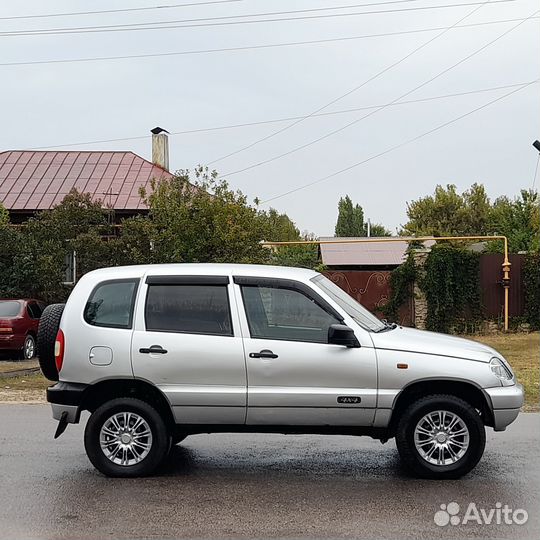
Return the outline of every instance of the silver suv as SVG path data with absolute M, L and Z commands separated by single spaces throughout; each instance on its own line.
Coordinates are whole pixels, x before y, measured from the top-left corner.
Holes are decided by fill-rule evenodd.
M 152 473 L 172 447 L 190 434 L 216 432 L 259 432 L 367 435 L 385 442 L 394 436 L 402 461 L 417 477 L 458 478 L 472 469 L 481 458 L 485 444 L 485 425 L 500 431 L 516 419 L 523 402 L 523 392 L 506 360 L 498 352 L 482 344 L 450 336 L 400 327 L 380 321 L 323 275 L 305 269 L 249 265 L 173 264 L 108 268 L 90 272 L 79 281 L 66 303 L 47 307 L 41 320 L 38 339 L 41 367 L 47 378 L 60 381 L 46 391 L 58 428 L 55 436 L 59 436 L 69 423 L 78 423 L 83 410 L 91 412 L 84 435 L 86 453 L 95 467 L 108 476 L 138 476 Z

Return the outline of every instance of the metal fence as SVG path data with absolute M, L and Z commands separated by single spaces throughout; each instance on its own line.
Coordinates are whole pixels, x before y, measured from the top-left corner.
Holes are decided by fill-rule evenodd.
M 502 275 L 501 267 L 503 260 L 503 254 L 482 254 L 480 257 L 480 287 L 483 312 L 486 318 L 502 317 L 504 309 L 504 298 L 503 289 L 501 281 Z M 525 298 L 523 284 L 523 270 L 525 259 L 525 255 L 511 254 L 509 258 L 511 264 L 509 298 L 509 317 L 523 316 L 525 308 Z
M 390 271 L 369 271 L 359 270 L 343 271 L 326 271 L 325 275 L 366 308 L 382 318 L 381 307 L 388 302 L 391 293 L 390 284 Z M 399 323 L 405 326 L 412 326 L 414 318 L 414 303 L 412 298 L 405 305 L 401 306 L 398 312 Z
M 391 296 L 390 282 L 391 271 L 351 270 L 329 270 L 325 275 L 368 309 L 382 318 L 381 308 Z M 480 254 L 479 274 L 482 311 L 485 319 L 502 318 L 504 314 L 504 293 L 502 285 L 502 270 L 503 254 Z M 509 317 L 523 316 L 525 308 L 525 297 L 523 285 L 523 270 L 525 259 L 525 255 L 510 255 L 509 259 L 511 263 L 511 278 L 509 300 Z M 400 308 L 398 313 L 399 323 L 405 326 L 412 326 L 414 321 L 414 298 L 410 298 L 408 302 Z

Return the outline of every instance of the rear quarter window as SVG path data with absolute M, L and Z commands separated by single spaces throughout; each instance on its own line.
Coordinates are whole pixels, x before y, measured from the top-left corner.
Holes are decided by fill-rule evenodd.
M 134 306 L 139 280 L 137 279 L 125 279 L 123 280 L 112 280 L 103 282 L 97 285 L 92 292 L 86 304 L 84 311 L 84 318 L 87 323 L 94 326 L 130 329 L 132 327 Z

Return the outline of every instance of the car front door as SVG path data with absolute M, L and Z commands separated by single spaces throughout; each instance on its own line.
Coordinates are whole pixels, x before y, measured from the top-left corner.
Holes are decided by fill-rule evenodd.
M 132 344 L 132 364 L 135 377 L 152 382 L 165 394 L 172 406 L 176 422 L 188 424 L 244 424 L 246 412 L 246 370 L 236 308 L 231 309 L 229 276 L 148 276 L 145 281 L 138 308 Z
M 307 284 L 290 280 L 237 276 L 235 280 L 235 294 L 242 309 L 240 316 L 244 338 L 248 380 L 248 405 L 247 424 L 292 425 L 370 426 L 373 422 L 377 396 L 377 372 L 375 351 L 368 336 L 356 331 L 361 347 L 353 348 L 328 343 L 328 330 L 331 324 L 343 324 L 344 318 Z

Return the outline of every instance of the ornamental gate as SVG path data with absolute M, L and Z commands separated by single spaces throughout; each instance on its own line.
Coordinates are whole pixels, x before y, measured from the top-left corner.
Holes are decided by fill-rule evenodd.
M 381 318 L 385 318 L 380 309 L 388 300 L 390 296 L 390 271 L 362 271 L 328 271 L 324 273 L 327 277 L 360 303 L 366 308 Z M 414 302 L 411 295 L 410 300 L 398 310 L 398 324 L 405 326 L 412 326 L 414 314 Z

